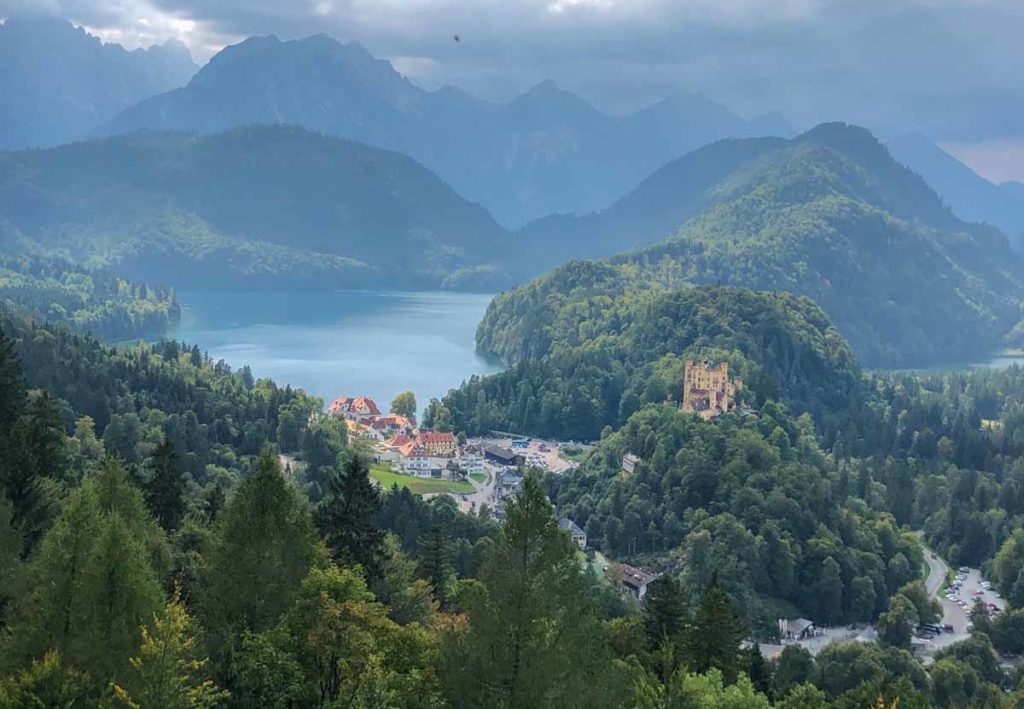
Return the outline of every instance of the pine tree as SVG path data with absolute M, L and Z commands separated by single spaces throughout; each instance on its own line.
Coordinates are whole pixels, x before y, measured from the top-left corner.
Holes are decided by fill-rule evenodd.
M 231 669 L 229 662 L 245 631 L 259 632 L 271 626 L 288 607 L 311 566 L 324 563 L 326 559 L 305 503 L 294 488 L 285 481 L 277 457 L 266 449 L 260 456 L 253 475 L 240 484 L 235 495 L 220 515 L 217 532 L 207 557 L 198 592 L 198 610 L 217 668 L 230 680 Z
M 23 410 L 25 403 L 25 386 L 22 370 L 14 350 L 14 344 L 0 328 L 0 444 L 5 433 L 10 431 Z
M 419 568 L 419 575 L 430 584 L 435 598 L 442 608 L 446 607 L 448 599 L 448 587 L 452 577 L 451 548 L 449 536 L 440 525 L 434 525 L 420 540 L 419 544 L 418 555 L 420 559 Z
M 177 593 L 160 614 L 153 618 L 152 627 L 142 627 L 142 640 L 138 655 L 132 658 L 124 681 L 114 686 L 115 698 L 124 705 L 141 709 L 204 709 L 215 706 L 228 697 L 228 692 L 219 689 L 207 676 L 208 660 L 199 658 L 196 630 Z
M 75 635 L 67 658 L 96 678 L 113 679 L 126 669 L 128 660 L 140 645 L 139 630 L 163 604 L 163 595 L 158 578 L 151 565 L 144 544 L 132 534 L 127 524 L 115 513 L 104 519 L 103 528 L 82 574 L 82 583 L 76 594 L 74 619 Z
M 735 681 L 740 669 L 744 666 L 741 648 L 741 644 L 746 636 L 746 629 L 739 617 L 732 601 L 719 584 L 716 572 L 704 591 L 691 623 L 684 636 L 683 651 L 685 662 L 689 670 L 702 674 L 711 668 L 718 668 L 729 682 Z
M 14 525 L 22 532 L 26 544 L 22 555 L 27 556 L 35 547 L 44 530 L 49 526 L 56 513 L 62 485 L 67 473 L 66 458 L 66 438 L 57 404 L 54 398 L 45 391 L 28 399 L 22 414 L 14 423 L 5 441 L 5 454 L 0 460 L 0 485 L 12 507 Z
M 166 435 L 163 441 L 154 451 L 150 463 L 153 473 L 152 479 L 146 486 L 146 500 L 150 510 L 162 528 L 169 532 L 177 529 L 185 510 L 185 504 L 183 496 L 184 481 L 178 466 L 178 456 L 170 439 Z
M 687 604 L 682 586 L 676 578 L 670 575 L 666 575 L 659 578 L 649 586 L 643 610 L 644 625 L 647 637 L 647 644 L 649 651 L 658 648 L 666 639 L 676 639 L 685 627 L 687 619 Z
M 115 462 L 109 460 L 101 471 L 87 480 L 70 496 L 55 524 L 46 534 L 27 569 L 29 593 L 14 606 L 11 622 L 11 641 L 5 651 L 7 661 L 20 666 L 39 659 L 49 650 L 57 650 L 70 665 L 87 672 L 92 678 L 107 681 L 126 668 L 128 660 L 137 647 L 139 627 L 164 603 L 156 569 L 166 569 L 166 543 L 162 532 L 147 513 L 139 491 L 129 484 L 125 471 Z
M 607 707 L 617 679 L 605 643 L 601 640 L 599 615 L 587 595 L 586 583 L 573 545 L 559 529 L 540 483 L 531 476 L 524 481 L 523 489 L 508 504 L 505 524 L 482 564 L 477 584 L 470 585 L 462 600 L 470 621 L 466 633 L 449 635 L 444 649 L 448 698 L 454 707 L 543 708 Z
M 326 494 L 317 514 L 317 522 L 334 559 L 340 563 L 349 565 L 360 564 L 367 578 L 371 581 L 380 577 L 385 552 L 384 534 L 376 525 L 376 517 L 382 505 L 380 492 L 370 479 L 368 466 L 361 456 L 352 456 L 345 464 L 341 474 L 335 474 L 328 480 Z

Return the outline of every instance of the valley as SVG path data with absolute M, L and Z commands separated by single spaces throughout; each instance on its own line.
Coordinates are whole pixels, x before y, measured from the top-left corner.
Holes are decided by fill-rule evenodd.
M 489 3 L 282 3 L 51 2 L 20 18 L 24 3 L 0 1 L 0 707 L 427 709 L 1018 709 L 1024 706 L 1024 204 L 1019 81 L 1004 82 L 1021 43 L 999 39 L 1024 12 L 1003 2 L 997 31 L 983 25 L 997 3 L 929 3 L 881 9 L 840 2 L 709 4 L 572 0 Z

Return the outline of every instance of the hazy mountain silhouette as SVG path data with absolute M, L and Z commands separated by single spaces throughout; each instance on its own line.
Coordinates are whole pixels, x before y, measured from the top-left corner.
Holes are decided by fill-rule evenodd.
M 98 125 L 142 99 L 183 84 L 197 70 L 187 48 L 177 40 L 145 50 L 128 51 L 116 44 L 104 44 L 97 38 L 63 20 L 47 18 L 10 18 L 0 28 L 0 148 L 45 147 L 84 137 Z
M 719 104 L 697 95 L 674 96 L 626 117 L 606 116 L 581 98 L 546 80 L 504 105 L 489 104 L 451 86 L 428 93 L 403 77 L 386 61 L 376 59 L 356 43 L 344 44 L 319 34 L 302 40 L 282 41 L 273 36 L 251 38 L 221 51 L 185 87 L 151 98 L 122 112 L 101 129 L 106 134 L 144 129 L 221 130 L 248 123 L 289 123 L 407 153 L 432 169 L 464 196 L 487 206 L 502 223 L 516 225 L 552 212 L 585 212 L 604 207 L 658 167 L 710 141 L 726 137 L 792 133 L 790 125 L 778 114 L 743 120 Z
M 894 157 L 922 176 L 928 183 L 950 206 L 957 215 L 968 221 L 985 222 L 996 226 L 1009 236 L 1016 250 L 1024 252 L 1024 184 L 1015 190 L 1012 184 L 996 185 L 977 174 L 969 167 L 941 149 L 920 133 L 913 133 L 890 140 L 886 143 Z

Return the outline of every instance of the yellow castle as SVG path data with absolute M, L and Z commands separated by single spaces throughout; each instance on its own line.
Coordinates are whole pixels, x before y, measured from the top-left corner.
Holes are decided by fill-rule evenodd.
M 706 359 L 702 361 L 687 360 L 685 366 L 682 406 L 683 411 L 698 413 L 705 421 L 732 410 L 735 405 L 735 396 L 742 387 L 742 380 L 738 378 L 730 381 L 727 362 L 714 363 Z

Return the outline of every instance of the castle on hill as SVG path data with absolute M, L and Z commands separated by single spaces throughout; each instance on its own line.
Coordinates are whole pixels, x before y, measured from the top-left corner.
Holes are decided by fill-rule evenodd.
M 737 378 L 730 381 L 727 362 L 715 362 L 705 359 L 701 361 L 687 359 L 685 366 L 682 406 L 683 411 L 696 413 L 706 420 L 712 419 L 735 408 L 735 397 L 742 387 L 742 380 Z

